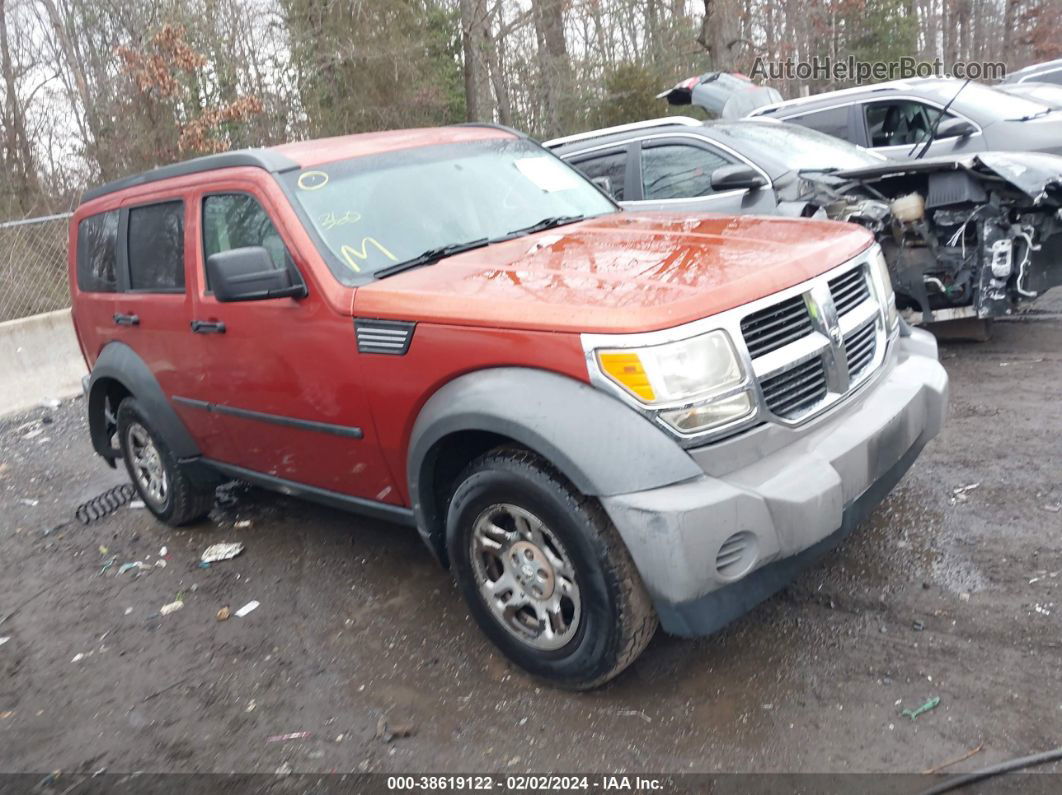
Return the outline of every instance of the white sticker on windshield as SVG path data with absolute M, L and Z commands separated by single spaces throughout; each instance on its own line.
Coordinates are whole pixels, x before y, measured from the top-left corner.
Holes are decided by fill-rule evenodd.
M 515 165 L 522 175 L 543 191 L 548 192 L 568 190 L 578 187 L 582 182 L 574 171 L 557 160 L 549 156 L 538 156 L 514 160 Z

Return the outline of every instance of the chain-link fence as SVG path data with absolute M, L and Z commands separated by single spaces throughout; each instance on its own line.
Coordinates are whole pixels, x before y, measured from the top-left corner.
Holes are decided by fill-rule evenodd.
M 67 269 L 68 214 L 55 215 L 0 223 L 0 322 L 63 308 L 70 305 Z

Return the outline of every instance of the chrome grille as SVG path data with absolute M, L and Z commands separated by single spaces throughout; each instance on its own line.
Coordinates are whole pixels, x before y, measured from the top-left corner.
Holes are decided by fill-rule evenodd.
M 739 323 L 766 411 L 779 420 L 796 423 L 813 416 L 847 395 L 867 378 L 882 363 L 886 344 L 884 317 L 869 279 L 864 260 L 784 292 L 776 303 L 759 302 Z
M 830 291 L 838 316 L 845 314 L 869 298 L 870 294 L 864 267 L 859 266 L 849 271 L 828 281 Z
M 580 336 L 591 382 L 627 401 L 649 419 L 675 434 L 684 448 L 719 441 L 767 423 L 794 427 L 824 413 L 865 387 L 883 367 L 898 328 L 888 326 L 888 314 L 881 302 L 881 289 L 867 262 L 881 253 L 875 245 L 838 267 L 752 302 L 684 324 L 660 330 L 625 334 L 585 333 Z M 649 404 L 635 397 L 601 369 L 599 350 L 636 349 L 679 342 L 715 332 L 724 332 L 732 343 L 741 365 L 741 378 L 715 394 L 695 396 L 694 405 L 678 399 Z M 689 434 L 676 429 L 665 412 L 682 411 L 692 406 L 731 400 L 731 407 L 745 397 L 750 405 L 747 413 Z M 725 548 L 719 561 L 726 570 L 736 565 L 737 545 Z
M 812 332 L 812 323 L 802 294 L 751 314 L 741 321 L 741 331 L 751 356 L 755 358 L 776 350 Z
M 827 386 L 825 368 L 821 357 L 817 356 L 812 359 L 761 381 L 761 387 L 766 404 L 770 411 L 777 416 L 794 419 L 814 406 L 826 396 Z
M 872 363 L 876 349 L 876 324 L 872 322 L 848 334 L 845 338 L 845 348 L 850 378 L 854 378 L 859 375 Z

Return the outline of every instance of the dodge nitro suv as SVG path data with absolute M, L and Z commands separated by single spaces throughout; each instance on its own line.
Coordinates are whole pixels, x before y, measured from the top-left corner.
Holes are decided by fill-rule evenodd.
M 613 677 L 638 657 L 658 626 L 683 636 L 710 634 L 783 586 L 799 568 L 844 537 L 893 486 L 944 422 L 947 383 L 932 337 L 899 320 L 881 251 L 864 228 L 832 221 L 625 212 L 586 178 L 529 139 L 505 128 L 476 125 L 359 135 L 215 155 L 158 169 L 88 191 L 71 221 L 69 263 L 76 330 L 91 373 L 85 383 L 91 443 L 113 467 L 120 457 L 147 508 L 168 525 L 192 523 L 210 512 L 217 484 L 231 478 L 416 528 L 435 557 L 450 569 L 478 625 L 507 657 L 534 675 L 568 688 L 590 688 Z

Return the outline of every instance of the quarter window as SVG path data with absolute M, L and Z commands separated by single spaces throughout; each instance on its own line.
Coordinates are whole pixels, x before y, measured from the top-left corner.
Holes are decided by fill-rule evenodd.
M 114 292 L 118 291 L 117 272 L 117 248 L 119 212 L 115 210 L 88 217 L 79 222 L 77 245 L 77 287 L 84 292 Z
M 283 241 L 267 213 L 257 200 L 247 193 L 208 195 L 203 202 L 203 232 L 205 257 L 221 252 L 244 247 L 262 247 L 267 250 L 277 270 L 294 267 Z
M 643 199 L 650 200 L 693 198 L 708 196 L 714 192 L 711 183 L 711 176 L 715 169 L 735 162 L 717 153 L 700 147 L 681 144 L 667 144 L 644 148 L 641 155 L 643 191 Z
M 185 284 L 184 253 L 183 201 L 174 201 L 132 208 L 129 212 L 128 253 L 131 290 L 153 292 L 174 292 L 183 291 Z
M 572 164 L 592 181 L 611 195 L 618 201 L 622 201 L 624 197 L 624 186 L 627 156 L 625 151 L 614 151 L 575 161 Z

